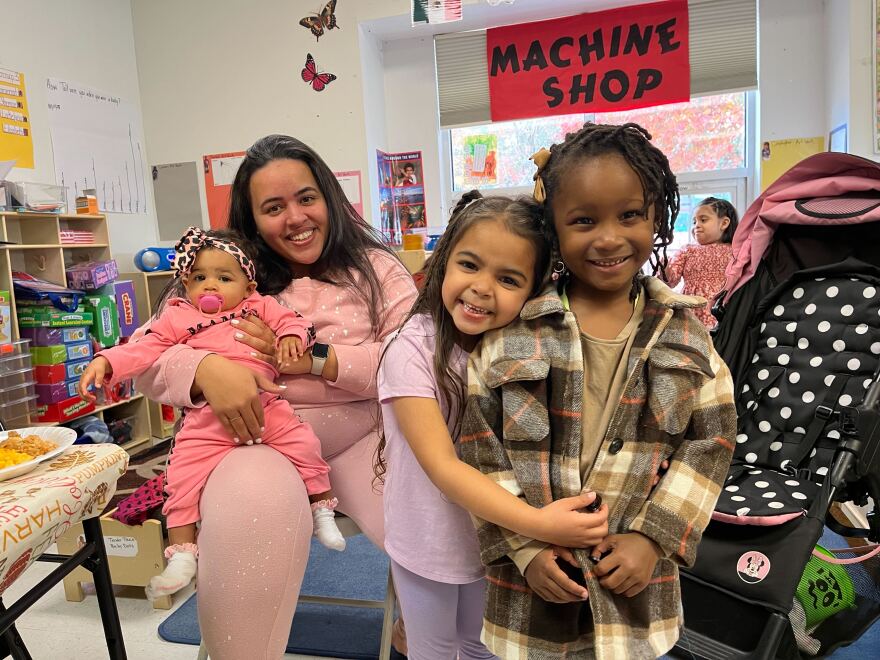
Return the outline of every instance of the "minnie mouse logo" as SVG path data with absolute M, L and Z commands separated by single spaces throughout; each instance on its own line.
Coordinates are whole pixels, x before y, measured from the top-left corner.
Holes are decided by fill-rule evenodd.
M 740 578 L 745 582 L 749 584 L 755 584 L 760 582 L 766 578 L 770 571 L 771 564 L 769 558 L 762 553 L 755 551 L 750 551 L 741 555 L 737 563 L 737 572 Z

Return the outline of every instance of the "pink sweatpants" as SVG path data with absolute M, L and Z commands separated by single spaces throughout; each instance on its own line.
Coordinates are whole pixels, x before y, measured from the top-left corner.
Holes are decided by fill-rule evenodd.
M 199 505 L 202 493 L 209 476 L 231 450 L 248 451 L 254 446 L 236 444 L 214 414 L 210 406 L 188 410 L 182 427 L 176 436 L 167 469 L 165 490 L 168 497 L 163 508 L 169 527 L 179 527 L 200 520 Z M 300 420 L 293 412 L 288 402 L 271 393 L 261 393 L 265 425 L 263 444 L 271 447 L 289 459 L 299 473 L 309 495 L 330 491 L 329 466 L 322 458 L 320 441 L 309 424 Z
M 200 628 L 212 660 L 279 660 L 283 656 L 308 558 L 312 527 L 311 511 L 301 477 L 288 461 L 269 447 L 254 445 L 243 451 L 230 452 L 209 478 L 201 502 L 202 526 L 199 538 L 200 552 L 198 566 L 198 609 Z M 328 454 L 333 490 L 339 501 L 338 509 L 356 521 L 372 542 L 381 548 L 383 537 L 382 497 L 373 489 L 372 457 L 379 441 L 374 431 L 341 451 Z M 336 425 L 338 438 L 353 425 L 349 419 L 347 425 Z M 320 437 L 336 438 L 325 428 L 317 428 Z M 324 442 L 326 449 L 333 441 Z

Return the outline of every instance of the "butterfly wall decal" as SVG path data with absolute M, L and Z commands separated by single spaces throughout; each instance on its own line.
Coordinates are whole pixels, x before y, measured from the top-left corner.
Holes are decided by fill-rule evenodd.
M 318 72 L 314 58 L 311 54 L 307 54 L 305 66 L 301 72 L 302 78 L 305 82 L 310 83 L 314 91 L 322 91 L 331 82 L 337 79 L 337 76 L 331 73 L 322 72 Z
M 330 30 L 335 28 L 339 28 L 335 14 L 337 0 L 330 0 L 319 13 L 302 18 L 299 22 L 300 25 L 310 30 L 316 37 L 316 42 L 323 35 L 325 29 Z

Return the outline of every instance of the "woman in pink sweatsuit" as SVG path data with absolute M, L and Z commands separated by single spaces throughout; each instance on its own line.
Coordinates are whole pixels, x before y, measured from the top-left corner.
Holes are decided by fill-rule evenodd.
M 268 136 L 250 147 L 232 186 L 230 227 L 255 239 L 260 251 L 257 266 L 260 293 L 275 295 L 282 304 L 295 309 L 315 324 L 318 343 L 328 346 L 325 360 L 307 353 L 292 365 L 280 365 L 279 385 L 212 353 L 178 345 L 165 352 L 153 367 L 136 381 L 139 390 L 152 398 L 178 406 L 195 407 L 209 403 L 222 422 L 246 441 L 260 432 L 250 411 L 262 390 L 281 394 L 314 429 L 331 470 L 331 486 L 339 501 L 338 510 L 351 517 L 376 545 L 383 546 L 382 495 L 373 488 L 372 461 L 378 441 L 377 366 L 382 339 L 398 328 L 415 299 L 415 288 L 409 273 L 352 208 L 328 166 L 312 149 L 292 137 Z M 202 494 L 198 604 L 201 631 L 213 660 L 278 659 L 284 651 L 308 556 L 311 527 L 309 505 L 302 479 L 288 461 L 263 444 L 229 453 L 212 473 Z M 259 321 L 240 320 L 241 340 L 263 359 L 271 360 L 273 336 Z M 261 558 L 257 563 L 240 561 L 242 552 Z
M 101 384 L 107 379 L 117 382 L 145 372 L 169 347 L 182 344 L 221 355 L 273 380 L 280 374 L 274 366 L 253 356 L 248 348 L 234 339 L 235 328 L 230 321 L 250 317 L 260 318 L 278 336 L 278 354 L 281 359 L 297 359 L 314 344 L 314 326 L 293 310 L 256 293 L 255 270 L 244 239 L 230 232 L 206 231 L 191 226 L 175 248 L 175 270 L 187 296 L 168 299 L 147 333 L 132 342 L 100 351 L 80 378 L 80 393 L 86 398 L 94 398 L 88 387 Z M 195 575 L 198 552 L 196 533 L 201 493 L 212 471 L 241 440 L 230 436 L 210 406 L 187 410 L 176 436 L 165 479 L 167 499 L 163 508 L 169 529 L 168 564 L 163 573 L 152 578 L 146 590 L 150 599 L 175 593 L 188 584 Z M 328 548 L 342 551 L 346 544 L 334 521 L 333 511 L 337 503 L 330 489 L 329 467 L 321 456 L 320 443 L 309 424 L 300 420 L 280 396 L 263 392 L 260 398 L 263 416 L 263 433 L 253 441 L 271 446 L 291 461 L 303 479 L 312 507 L 316 537 Z

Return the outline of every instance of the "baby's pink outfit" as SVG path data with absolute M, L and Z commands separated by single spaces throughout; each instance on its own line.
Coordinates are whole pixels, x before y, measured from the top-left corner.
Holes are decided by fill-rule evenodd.
M 313 325 L 295 312 L 283 306 L 273 298 L 254 293 L 235 308 L 212 316 L 204 315 L 185 298 L 170 299 L 160 317 L 152 321 L 149 331 L 135 342 L 99 352 L 111 363 L 113 382 L 139 375 L 154 364 L 162 353 L 171 346 L 181 344 L 223 356 L 273 380 L 280 374 L 273 366 L 250 355 L 251 348 L 233 338 L 236 328 L 228 321 L 252 314 L 263 320 L 279 337 L 297 336 L 305 349 L 312 345 L 315 338 Z M 176 436 L 166 475 L 166 491 L 168 498 L 163 509 L 170 527 L 179 527 L 199 520 L 199 502 L 202 490 L 211 472 L 233 448 L 241 448 L 226 431 L 209 406 L 185 409 L 182 427 Z M 260 396 L 264 409 L 265 428 L 261 441 L 287 457 L 302 476 L 308 495 L 330 491 L 329 467 L 322 457 L 320 443 L 311 426 L 295 415 L 288 402 L 276 395 L 263 392 Z

